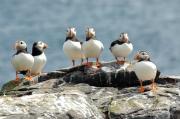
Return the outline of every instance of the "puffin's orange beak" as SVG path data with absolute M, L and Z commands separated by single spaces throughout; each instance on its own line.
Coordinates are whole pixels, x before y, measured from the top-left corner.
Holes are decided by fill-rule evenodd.
M 43 49 L 49 48 L 48 47 L 48 45 L 46 44 L 45 43 Z
M 134 60 L 139 60 L 140 58 L 139 54 L 137 54 L 134 56 Z
M 123 38 L 124 42 L 128 42 L 128 37 L 125 37 L 124 34 L 122 40 Z

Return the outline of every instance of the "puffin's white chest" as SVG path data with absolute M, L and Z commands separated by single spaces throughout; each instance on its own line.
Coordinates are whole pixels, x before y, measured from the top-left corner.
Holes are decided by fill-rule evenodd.
M 31 71 L 32 74 L 37 74 L 41 73 L 46 63 L 47 59 L 45 54 L 43 52 L 42 54 L 38 56 L 34 56 L 34 64 Z
M 117 44 L 112 47 L 111 48 L 112 54 L 116 57 L 126 57 L 131 53 L 133 49 L 133 45 L 130 43 L 124 43 L 120 45 L 118 44 Z
M 83 43 L 82 47 L 84 54 L 86 58 L 95 58 L 99 57 L 102 52 L 104 48 L 103 44 L 99 41 L 98 40 L 94 40 L 90 39 L 90 40 Z
M 157 71 L 157 68 L 155 64 L 149 61 L 143 61 L 136 63 L 134 66 L 134 71 L 139 80 L 143 80 L 141 81 L 147 80 L 151 80 L 155 79 Z
M 81 49 L 81 45 L 80 42 L 70 41 L 72 40 L 66 40 L 68 41 L 64 42 L 63 46 L 63 50 L 66 55 L 72 60 L 80 59 L 83 58 L 84 55 L 83 54 Z
M 20 53 L 16 55 L 15 54 L 12 58 L 12 62 L 11 60 L 13 66 L 17 72 L 22 71 L 31 70 L 34 63 L 34 59 L 32 55 L 27 53 Z

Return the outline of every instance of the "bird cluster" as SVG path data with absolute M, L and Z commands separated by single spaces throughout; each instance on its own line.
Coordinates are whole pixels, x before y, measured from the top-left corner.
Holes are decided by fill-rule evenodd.
M 31 80 L 32 78 L 32 76 L 40 75 L 44 66 L 45 66 L 46 62 L 46 54 L 45 56 L 44 51 L 48 46 L 44 42 L 40 41 L 34 43 L 32 47 L 32 54 L 28 53 L 27 48 L 27 44 L 23 41 L 16 41 L 14 48 L 15 48 L 17 52 L 13 55 L 12 60 L 12 64 L 16 71 L 16 78 L 15 82 L 19 82 L 19 78 L 18 74 L 22 74 L 25 75 L 25 79 L 27 80 Z
M 72 59 L 73 65 L 74 67 L 75 63 L 75 60 L 81 59 L 82 63 L 84 58 L 87 60 L 85 64 L 87 67 L 91 67 L 93 63 L 89 63 L 88 60 L 90 58 L 96 58 L 96 66 L 98 67 L 102 66 L 101 65 L 99 61 L 99 58 L 104 48 L 104 47 L 101 41 L 97 40 L 96 37 L 94 28 L 87 28 L 86 31 L 86 41 L 84 42 L 79 41 L 76 36 L 76 29 L 72 27 L 71 27 L 67 29 L 66 39 L 64 43 L 63 48 L 64 52 L 71 61 Z M 140 51 L 134 56 L 134 60 L 136 60 L 136 62 L 133 69 L 140 82 L 141 87 L 140 87 L 139 91 L 142 92 L 144 92 L 143 81 L 146 80 L 151 80 L 152 82 L 152 90 L 155 90 L 156 88 L 155 82 L 154 81 L 157 73 L 157 69 L 155 64 L 150 61 L 150 57 L 148 53 L 144 51 Z M 117 62 L 117 64 L 123 65 L 125 62 L 125 60 L 132 51 L 133 50 L 133 46 L 131 42 L 129 40 L 128 34 L 126 33 L 121 33 L 119 38 L 111 43 L 110 48 L 109 48 L 111 52 L 115 58 Z
M 96 60 L 96 67 L 99 68 L 101 67 L 101 64 L 99 60 L 101 54 L 104 48 L 102 42 L 96 39 L 96 36 L 94 28 L 87 28 L 85 33 L 86 37 L 86 41 L 82 42 L 77 39 L 76 34 L 76 29 L 73 27 L 67 28 L 66 39 L 63 45 L 63 51 L 72 62 L 74 67 L 75 65 L 75 61 L 77 60 L 81 60 L 81 64 L 83 64 L 83 59 L 86 59 L 86 63 L 84 63 L 85 66 L 90 67 L 94 64 L 89 62 L 89 58 L 95 58 Z M 15 55 L 13 55 L 12 62 L 13 65 L 16 71 L 16 81 L 18 81 L 19 80 L 18 73 L 24 74 L 25 75 L 25 79 L 30 80 L 32 79 L 32 76 L 39 75 L 40 75 L 46 62 L 46 57 L 43 51 L 47 48 L 47 44 L 43 43 L 42 41 L 36 42 L 33 45 L 32 50 L 32 54 L 27 53 L 27 46 L 25 42 L 23 41 L 17 41 L 15 44 L 15 48 L 17 51 Z M 140 82 L 141 86 L 139 90 L 140 92 L 144 92 L 143 81 L 147 80 L 151 80 L 152 82 L 152 90 L 156 90 L 156 86 L 154 81 L 156 76 L 157 70 L 156 66 L 155 64 L 151 62 L 150 57 L 148 53 L 144 51 L 140 51 L 134 56 L 134 60 L 136 60 L 136 62 L 133 67 L 135 67 L 133 69 L 136 75 Z M 129 40 L 128 35 L 127 33 L 121 33 L 119 38 L 111 43 L 110 48 L 109 48 L 114 57 L 119 65 L 124 65 L 126 59 L 133 49 L 133 45 L 132 44 Z

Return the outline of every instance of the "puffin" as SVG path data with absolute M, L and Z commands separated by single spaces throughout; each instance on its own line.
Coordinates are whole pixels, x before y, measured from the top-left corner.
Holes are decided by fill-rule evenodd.
M 96 37 L 95 31 L 94 28 L 90 27 L 86 29 L 86 40 L 82 45 L 82 49 L 85 56 L 87 63 L 86 61 L 86 66 L 91 67 L 92 63 L 91 65 L 88 60 L 90 58 L 96 58 L 96 67 L 98 67 L 98 69 L 101 65 L 99 61 L 100 56 L 104 48 L 104 47 L 101 41 L 97 40 Z
M 27 49 L 27 45 L 25 41 L 16 41 L 14 47 L 16 49 L 16 53 L 12 56 L 12 58 L 11 62 L 16 72 L 16 80 L 14 80 L 18 82 L 20 78 L 19 78 L 18 74 L 22 74 L 25 75 L 25 79 L 28 80 L 32 80 L 31 73 L 32 68 L 34 63 L 34 59 L 32 55 L 29 53 L 28 53 Z
M 41 74 L 43 69 L 46 64 L 47 60 L 46 56 L 44 52 L 47 47 L 48 49 L 48 45 L 45 43 L 41 41 L 37 41 L 39 42 L 34 42 L 32 48 L 32 55 L 34 59 L 34 63 L 31 71 L 32 75 L 37 76 L 35 75 L 39 75 Z
M 124 64 L 125 62 L 125 58 L 131 53 L 133 49 L 133 45 L 132 44 L 129 40 L 128 34 L 126 33 L 121 33 L 119 39 L 112 42 L 109 49 L 110 49 L 111 52 L 114 56 L 117 61 L 117 64 Z M 123 58 L 123 60 L 119 60 L 119 58 Z
M 139 90 L 142 94 L 144 92 L 143 81 L 150 80 L 152 81 L 152 86 L 151 84 L 152 90 L 153 91 L 157 90 L 156 89 L 155 79 L 157 74 L 157 68 L 155 64 L 150 60 L 150 57 L 148 53 L 144 51 L 140 51 L 136 53 L 134 57 L 134 60 L 138 61 L 134 64 L 133 69 L 136 75 L 140 82 L 140 86 Z
M 75 66 L 75 60 L 77 60 L 81 59 L 81 63 L 82 65 L 84 56 L 82 52 L 82 42 L 77 39 L 76 34 L 76 29 L 73 27 L 69 27 L 67 30 L 66 34 L 66 38 L 64 43 L 63 46 L 63 50 L 65 54 L 72 62 L 73 66 Z

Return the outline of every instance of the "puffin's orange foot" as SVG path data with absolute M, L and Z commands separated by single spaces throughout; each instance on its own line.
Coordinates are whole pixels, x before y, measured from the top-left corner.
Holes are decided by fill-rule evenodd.
M 117 64 L 123 65 L 125 62 L 126 61 L 119 61 L 118 59 Z
M 15 80 L 13 80 L 13 83 L 18 84 L 20 82 L 20 78 L 18 77 L 17 76 Z
M 145 89 L 144 88 L 142 85 L 139 89 L 139 92 L 142 93 L 143 93 Z
M 25 79 L 29 81 L 33 80 L 32 79 L 32 76 L 26 76 Z
M 89 62 L 83 64 L 85 65 L 85 66 L 89 68 L 92 67 L 93 64 Z
M 97 68 L 100 68 L 101 67 L 101 63 L 97 62 L 96 65 Z

